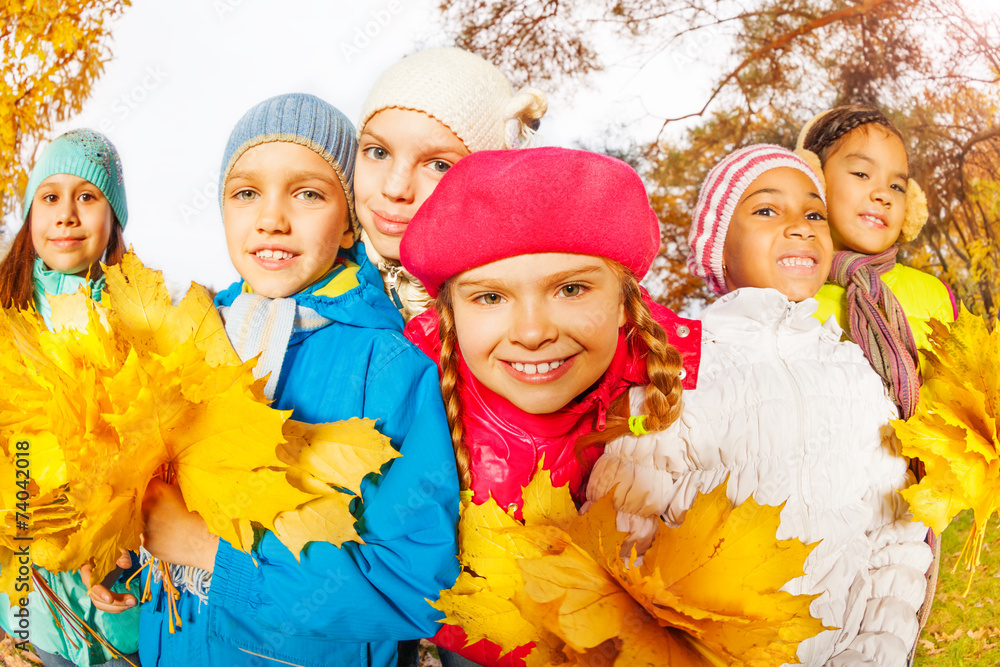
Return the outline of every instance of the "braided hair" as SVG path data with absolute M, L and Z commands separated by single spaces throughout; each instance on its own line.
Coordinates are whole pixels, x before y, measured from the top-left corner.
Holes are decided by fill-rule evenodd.
M 838 149 L 852 131 L 859 128 L 867 134 L 869 125 L 880 126 L 903 141 L 903 137 L 898 129 L 878 108 L 867 105 L 856 104 L 837 107 L 821 115 L 814 121 L 804 137 L 803 148 L 817 154 L 824 167 L 828 157 Z
M 468 490 L 471 486 L 470 453 L 464 441 L 464 428 L 461 416 L 461 408 L 459 388 L 460 382 L 457 335 L 454 323 L 452 288 L 452 281 L 448 280 L 440 289 L 435 303 L 439 316 L 439 333 L 441 342 L 440 363 L 440 379 L 441 391 L 449 423 L 461 490 Z

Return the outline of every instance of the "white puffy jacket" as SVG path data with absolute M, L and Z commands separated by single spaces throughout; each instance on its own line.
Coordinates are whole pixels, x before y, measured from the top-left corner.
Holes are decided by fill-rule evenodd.
M 798 538 L 806 543 L 822 540 L 805 561 L 804 575 L 789 582 L 783 589 L 794 594 L 823 594 L 812 603 L 810 613 L 835 629 L 801 643 L 797 656 L 803 665 L 903 665 L 919 631 L 916 612 L 923 600 L 932 551 L 924 542 L 927 527 L 910 519 L 908 506 L 896 491 L 911 481 L 888 422 L 897 413 L 880 380 L 854 342 L 840 342 L 841 331 L 832 319 L 825 325 L 811 317 L 816 301 L 791 302 L 774 289 L 743 288 L 723 297 L 703 312 L 703 342 L 698 389 L 684 392 L 682 417 L 667 430 L 638 437 L 628 435 L 610 443 L 592 472 L 587 497 L 596 501 L 614 487 L 619 529 L 633 533 L 641 550 L 647 547 L 660 515 L 671 526 L 679 525 L 698 492 L 709 492 L 728 478 L 728 497 L 738 505 L 751 495 L 761 504 L 776 505 L 785 502 L 777 539 Z M 645 413 L 642 389 L 630 393 L 632 415 Z

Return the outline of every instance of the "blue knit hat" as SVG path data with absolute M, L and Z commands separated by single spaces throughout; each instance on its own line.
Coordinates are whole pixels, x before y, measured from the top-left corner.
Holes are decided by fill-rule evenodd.
M 120 226 L 124 229 L 127 222 L 127 205 L 120 157 L 114 145 L 102 134 L 90 129 L 82 128 L 65 133 L 50 143 L 43 152 L 31 172 L 23 200 L 22 223 L 27 219 L 34 196 L 41 183 L 50 176 L 58 174 L 68 174 L 84 179 L 98 188 L 109 202 Z
M 353 187 L 353 172 L 358 147 L 355 128 L 349 119 L 336 108 L 315 96 L 295 93 L 276 96 L 254 106 L 238 121 L 229 138 L 222 162 L 219 186 L 221 207 L 224 201 L 225 186 L 232 169 L 241 156 L 252 147 L 269 142 L 289 142 L 302 145 L 316 152 L 331 165 L 339 178 L 348 202 L 352 228 L 357 233 L 359 228 L 354 206 Z

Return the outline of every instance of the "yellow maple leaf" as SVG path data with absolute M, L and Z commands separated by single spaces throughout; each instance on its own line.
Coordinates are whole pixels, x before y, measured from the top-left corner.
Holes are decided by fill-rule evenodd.
M 206 355 L 206 359 L 210 365 L 228 364 L 238 366 L 240 362 L 225 333 L 223 323 L 206 289 L 194 282 L 178 306 L 172 307 L 169 293 L 159 273 L 146 270 L 137 257 L 130 252 L 106 274 L 106 297 L 116 333 L 128 339 L 132 346 L 139 351 L 151 351 L 165 355 L 182 342 L 192 340 Z
M 390 439 L 376 430 L 374 420 L 354 418 L 340 422 L 312 425 L 290 420 L 284 424 L 285 443 L 279 445 L 277 453 L 280 460 L 287 465 L 286 480 L 296 489 L 320 496 L 294 509 L 280 513 L 274 523 L 274 532 L 297 558 L 305 544 L 312 541 L 324 541 L 340 546 L 346 539 L 363 543 L 353 527 L 356 520 L 351 512 L 351 503 L 361 492 L 361 481 L 367 472 L 380 470 L 383 465 L 400 455 L 392 446 Z M 344 488 L 352 494 L 343 493 Z
M 500 645 L 505 653 L 515 648 L 539 640 L 537 626 L 527 621 L 513 601 L 509 587 L 502 584 L 499 592 L 491 587 L 491 578 L 475 575 L 467 571 L 460 574 L 456 583 L 451 589 L 444 591 L 434 606 L 445 614 L 447 623 L 461 626 L 465 631 L 470 644 L 486 638 Z
M 901 491 L 915 517 L 940 534 L 957 513 L 965 509 L 973 509 L 975 519 L 960 560 L 970 571 L 969 586 L 978 563 L 988 519 L 1000 506 L 1000 455 L 998 451 L 997 419 L 1000 408 L 1000 331 L 995 325 L 991 331 L 984 320 L 972 314 L 962 306 L 959 318 L 947 325 L 932 319 L 929 350 L 923 350 L 926 371 L 916 412 L 911 418 L 892 422 L 905 455 L 918 458 L 923 462 L 926 474 L 920 482 Z
M 802 565 L 812 548 L 794 540 L 775 539 L 781 507 L 760 506 L 751 499 L 734 509 L 726 497 L 724 484 L 711 494 L 699 497 L 677 530 L 662 524 L 641 564 L 619 557 L 627 536 L 618 532 L 611 494 L 594 504 L 586 514 L 579 516 L 566 487 L 552 488 L 549 472 L 540 469 L 524 492 L 524 526 L 502 511 L 494 501 L 464 507 L 460 523 L 461 560 L 466 570 L 455 587 L 443 593 L 436 607 L 446 613 L 446 622 L 461 625 L 472 643 L 484 637 L 500 645 L 505 652 L 531 641 L 537 645 L 526 661 L 528 665 L 586 664 L 702 666 L 743 665 L 761 667 L 793 661 L 799 642 L 824 630 L 822 623 L 809 615 L 809 605 L 816 596 L 793 596 L 778 589 L 802 573 Z
M 677 529 L 661 528 L 650 549 L 646 551 L 641 564 L 626 568 L 620 559 L 613 559 L 614 551 L 605 551 L 618 579 L 643 602 L 643 606 L 663 624 L 683 630 L 727 664 L 776 665 L 793 660 L 799 643 L 825 629 L 820 621 L 810 616 L 809 605 L 818 595 L 795 595 L 779 590 L 791 579 L 803 575 L 803 563 L 815 545 L 804 545 L 797 540 L 776 540 L 781 508 L 759 505 L 752 497 L 735 507 L 728 501 L 725 482 L 710 493 L 698 497 Z M 595 504 L 593 510 L 611 528 L 614 524 L 614 514 L 610 496 Z
M 244 551 L 252 547 L 254 524 L 273 530 L 297 556 L 308 541 L 342 542 L 358 538 L 348 506 L 360 488 L 360 480 L 398 454 L 368 419 L 313 426 L 288 421 L 289 413 L 270 408 L 251 372 L 255 361 L 242 364 L 228 342 L 222 323 L 205 289 L 194 285 L 180 305 L 172 306 L 160 273 L 148 270 L 130 253 L 119 266 L 106 268 L 107 286 L 102 306 L 82 293 L 52 297 L 53 326 L 50 332 L 33 311 L 5 311 L 0 320 L 0 383 L 11 389 L 0 396 L 0 472 L 12 479 L 21 465 L 27 488 L 0 486 L 3 508 L 0 561 L 17 551 L 18 525 L 28 526 L 32 540 L 32 563 L 55 571 L 74 570 L 93 559 L 95 581 L 113 569 L 120 548 L 137 549 L 142 528 L 140 506 L 148 480 L 164 471 L 179 484 L 188 509 L 200 514 L 213 532 Z M 13 594 L 11 580 L 0 581 Z
M 347 489 L 359 495 L 361 479 L 357 471 L 377 471 L 387 462 L 400 455 L 391 445 L 390 439 L 375 430 L 375 423 L 370 419 L 353 418 L 342 422 L 314 425 L 308 425 L 292 420 L 286 423 L 284 431 L 287 442 L 280 446 L 279 455 L 284 462 L 311 474 L 324 483 Z

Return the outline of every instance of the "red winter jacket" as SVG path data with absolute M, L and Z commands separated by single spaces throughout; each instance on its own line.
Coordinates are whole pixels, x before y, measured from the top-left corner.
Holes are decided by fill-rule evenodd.
M 470 454 L 473 502 L 481 504 L 492 496 L 501 507 L 506 507 L 516 518 L 521 519 L 522 491 L 537 469 L 539 460 L 544 458 L 543 468 L 550 471 L 554 486 L 568 485 L 575 498 L 582 500 L 587 473 L 601 453 L 601 448 L 595 447 L 584 452 L 585 462 L 578 460 L 574 445 L 579 436 L 604 428 L 607 409 L 613 400 L 635 384 L 646 384 L 645 347 L 638 343 L 627 343 L 623 332 L 611 364 L 595 389 L 583 399 L 554 413 L 539 415 L 526 413 L 481 384 L 472 375 L 463 359 L 459 360 L 461 406 L 466 445 Z M 692 390 L 696 385 L 700 354 L 701 322 L 681 318 L 668 309 L 651 301 L 643 291 L 654 317 L 665 329 L 671 342 L 681 354 L 684 362 L 683 388 Z M 459 626 L 444 625 L 433 639 L 435 643 L 484 666 L 522 667 L 532 645 L 522 646 L 500 658 L 499 646 L 485 640 L 466 646 L 467 637 Z M 407 337 L 438 363 L 441 358 L 437 311 L 430 309 L 409 322 L 405 331 Z

